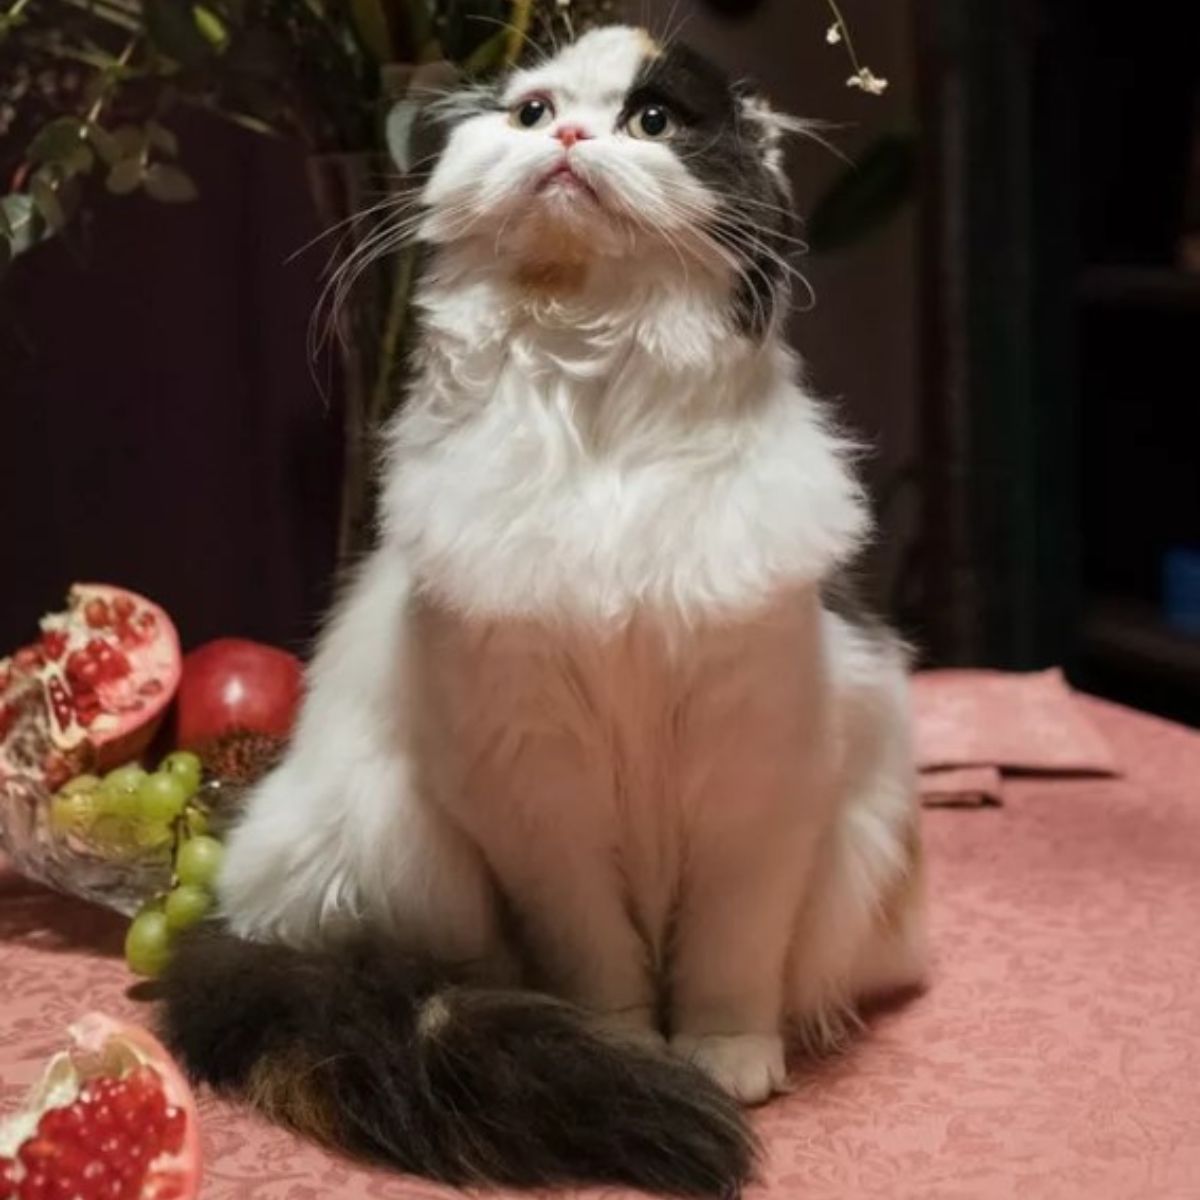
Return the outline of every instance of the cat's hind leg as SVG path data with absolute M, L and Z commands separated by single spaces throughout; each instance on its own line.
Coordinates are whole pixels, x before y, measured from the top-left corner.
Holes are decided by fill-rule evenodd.
M 818 1052 L 836 1047 L 856 1021 L 855 1004 L 866 997 L 921 985 L 927 962 L 917 801 L 905 652 L 885 631 L 858 626 L 841 617 L 826 614 L 835 687 L 840 765 L 836 808 L 816 865 L 796 930 L 789 964 L 786 1006 L 789 1025 L 809 1048 Z

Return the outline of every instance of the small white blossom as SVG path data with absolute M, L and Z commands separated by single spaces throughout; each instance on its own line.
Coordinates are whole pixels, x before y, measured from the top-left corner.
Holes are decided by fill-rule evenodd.
M 828 45 L 836 45 L 842 41 L 842 36 L 840 23 L 836 21 L 830 25 L 826 32 L 825 39 Z
M 860 89 L 866 93 L 877 96 L 882 94 L 888 86 L 888 80 L 874 75 L 869 68 L 863 67 L 846 80 L 846 86 Z

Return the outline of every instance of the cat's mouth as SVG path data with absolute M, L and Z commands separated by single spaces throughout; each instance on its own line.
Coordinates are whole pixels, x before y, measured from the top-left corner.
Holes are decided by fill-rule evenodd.
M 553 190 L 560 190 L 567 193 L 578 193 L 600 206 L 600 199 L 594 188 L 575 171 L 568 160 L 563 159 L 541 177 L 538 181 L 536 189 L 539 194 Z

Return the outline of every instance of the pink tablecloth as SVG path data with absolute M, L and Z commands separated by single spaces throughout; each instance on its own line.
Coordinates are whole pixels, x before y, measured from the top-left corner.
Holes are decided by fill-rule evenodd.
M 931 870 L 936 976 L 930 993 L 874 1020 L 867 1036 L 845 1058 L 801 1074 L 799 1091 L 756 1115 L 767 1149 L 762 1196 L 848 1200 L 1200 1200 L 1200 735 L 1090 699 L 1085 706 L 1128 774 L 1125 780 L 1024 779 L 1007 784 L 1003 808 L 925 813 Z M 0 1104 L 14 1101 L 77 1014 L 93 1006 L 137 1015 L 119 958 L 120 926 L 105 916 L 0 873 Z M 412 1200 L 453 1195 L 428 1184 L 353 1168 L 208 1098 L 202 1106 L 208 1168 L 203 1200 Z

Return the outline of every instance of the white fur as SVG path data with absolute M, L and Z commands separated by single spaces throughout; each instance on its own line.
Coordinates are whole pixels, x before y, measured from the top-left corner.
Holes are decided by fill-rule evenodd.
M 831 1038 L 847 1005 L 863 991 L 913 982 L 923 970 L 918 905 L 884 913 L 908 871 L 913 794 L 903 655 L 822 608 L 817 585 L 858 548 L 868 522 L 843 444 L 799 382 L 793 358 L 770 336 L 760 345 L 736 334 L 726 315 L 730 275 L 611 215 L 567 213 L 564 197 L 529 194 L 553 140 L 489 114 L 460 126 L 427 189 L 427 235 L 441 246 L 418 298 L 425 329 L 416 385 L 389 438 L 382 542 L 335 614 L 310 673 L 310 692 L 289 757 L 258 789 L 230 845 L 220 891 L 225 912 L 242 934 L 312 945 L 365 919 L 440 957 L 485 959 L 503 979 L 516 969 L 496 916 L 501 893 L 522 928 L 526 979 L 592 1007 L 635 1038 L 670 1037 L 673 1051 L 700 1063 L 748 1102 L 784 1086 L 782 1033 L 789 1021 Z M 618 104 L 646 44 L 633 30 L 610 30 L 587 38 L 511 90 L 553 90 L 562 110 L 596 125 Z M 569 268 L 568 287 L 530 285 L 522 272 L 548 263 Z M 617 162 L 635 144 L 617 131 L 601 136 L 595 162 Z M 646 175 L 671 209 L 672 168 L 644 159 Z M 576 231 L 538 247 L 535 221 Z M 484 175 L 507 197 L 492 211 Z M 665 986 L 670 1000 L 664 1029 L 655 1005 Z M 597 232 L 589 250 L 571 223 Z M 455 220 L 487 231 L 455 236 Z

